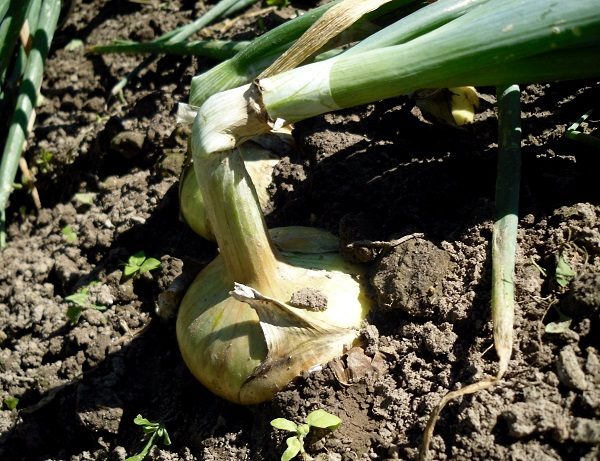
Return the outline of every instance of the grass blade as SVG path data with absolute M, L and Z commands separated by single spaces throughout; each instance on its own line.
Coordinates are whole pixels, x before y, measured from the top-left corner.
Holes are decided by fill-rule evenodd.
M 254 4 L 258 0 L 221 0 L 220 2 L 203 15 L 191 23 L 169 32 L 160 37 L 157 41 L 167 42 L 168 44 L 172 44 L 182 42 L 214 21 L 232 14 Z
M 190 47 L 195 49 L 195 53 L 202 55 L 202 50 L 210 50 L 214 48 L 215 52 L 219 49 L 218 45 L 213 46 L 207 45 L 208 42 L 199 41 L 186 43 L 188 38 L 216 20 L 226 17 L 251 5 L 258 0 L 221 0 L 217 5 L 191 23 L 165 33 L 157 39 L 147 42 L 138 42 L 126 40 L 117 40 L 111 43 L 104 45 L 97 45 L 90 47 L 88 51 L 92 53 L 124 53 L 133 54 L 137 53 L 194 54 L 190 51 Z M 227 46 L 222 46 L 227 50 Z
M 91 47 L 88 51 L 92 53 L 104 54 L 109 53 L 138 54 L 143 53 L 183 55 L 189 55 L 200 56 L 221 61 L 230 58 L 247 47 L 250 42 L 246 41 L 216 40 L 200 40 L 175 43 L 171 44 L 155 42 L 147 42 L 143 43 L 125 40 L 120 40 L 107 45 L 98 45 Z

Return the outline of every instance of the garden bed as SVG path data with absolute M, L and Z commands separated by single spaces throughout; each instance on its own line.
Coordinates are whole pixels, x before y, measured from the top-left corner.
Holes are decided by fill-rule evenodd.
M 346 359 L 297 380 L 268 403 L 244 408 L 213 396 L 191 376 L 178 353 L 174 312 L 157 308 L 158 297 L 177 277 L 193 275 L 216 255 L 216 245 L 198 238 L 178 217 L 178 179 L 185 157 L 188 129 L 175 125 L 176 104 L 187 100 L 191 77 L 215 64 L 202 58 L 162 57 L 124 89 L 123 99 L 106 97 L 111 87 L 142 60 L 134 56 L 85 54 L 85 47 L 68 46 L 77 38 L 87 46 L 120 38 L 148 40 L 189 21 L 214 2 L 130 2 L 82 0 L 57 35 L 47 63 L 36 127 L 24 157 L 37 171 L 37 185 L 43 208 L 37 212 L 25 191 L 13 193 L 9 213 L 8 246 L 0 255 L 0 396 L 5 402 L 0 413 L 0 458 L 8 460 L 123 460 L 143 447 L 141 428 L 132 423 L 137 413 L 165 424 L 173 444 L 152 449 L 148 460 L 276 460 L 285 447 L 284 437 L 268 424 L 278 416 L 300 422 L 310 411 L 321 407 L 343 419 L 340 428 L 308 446 L 310 454 L 328 453 L 329 460 L 415 459 L 429 413 L 445 393 L 496 373 L 490 318 L 490 245 L 494 212 L 497 124 L 494 109 L 494 88 L 481 88 L 482 106 L 473 126 L 457 129 L 428 122 L 407 96 L 311 119 L 295 126 L 296 149 L 281 159 L 274 176 L 268 226 L 306 225 L 328 229 L 348 244 L 357 240 L 390 241 L 416 232 L 423 235 L 388 248 L 345 251 L 347 257 L 367 264 L 371 291 L 378 304 L 364 328 L 366 358 L 358 370 Z M 597 81 L 528 86 L 522 91 L 523 163 L 516 275 L 517 301 L 514 351 L 506 378 L 497 386 L 449 404 L 441 416 L 431 450 L 432 459 L 505 460 L 597 459 L 600 455 L 600 193 L 597 182 L 600 155 L 589 146 L 564 138 L 566 128 L 600 100 Z M 311 2 L 295 2 L 282 10 L 257 4 L 238 21 L 225 21 L 205 29 L 201 37 L 246 39 L 291 17 Z M 140 251 L 161 261 L 161 268 L 126 280 L 122 273 L 129 256 Z M 76 324 L 68 319 L 68 296 L 87 287 L 86 307 Z M 560 258 L 575 273 L 563 287 L 555 277 Z M 560 333 L 547 333 L 549 322 L 572 320 Z M 333 371 L 342 366 L 359 375 L 348 383 Z M 596 114 L 589 128 L 598 127 Z

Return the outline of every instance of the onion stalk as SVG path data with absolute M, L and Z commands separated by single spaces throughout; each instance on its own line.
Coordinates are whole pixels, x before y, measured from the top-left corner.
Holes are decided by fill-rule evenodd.
M 299 37 L 305 32 L 329 10 L 339 4 L 342 0 L 333 0 L 275 28 L 252 41 L 248 47 L 230 59 L 219 64 L 208 71 L 193 78 L 190 90 L 189 105 L 200 106 L 209 97 L 218 92 L 234 88 L 245 84 L 254 79 L 294 44 Z M 424 0 L 392 0 L 376 10 L 366 15 L 333 43 L 327 47 L 338 46 L 363 38 L 379 28 L 373 21 L 390 14 L 395 16 L 408 14 L 423 4 Z
M 18 167 L 19 159 L 32 123 L 35 116 L 34 110 L 42 80 L 44 64 L 57 24 L 60 12 L 60 0 L 44 0 L 41 4 L 35 23 L 31 28 L 33 39 L 27 58 L 20 85 L 19 92 L 8 133 L 0 165 L 0 248 L 4 247 L 6 238 L 5 225 L 5 211 Z M 39 2 L 33 1 L 30 5 L 29 15 Z
M 220 255 L 200 273 L 182 301 L 177 323 L 177 335 L 182 355 L 193 374 L 213 392 L 238 403 L 256 403 L 267 399 L 300 373 L 339 354 L 355 340 L 360 322 L 370 305 L 360 286 L 361 269 L 346 263 L 333 253 L 303 254 L 277 250 L 269 237 L 254 188 L 241 157 L 245 141 L 284 123 L 291 123 L 323 113 L 411 92 L 422 87 L 441 88 L 588 77 L 600 74 L 600 70 L 586 64 L 600 59 L 600 13 L 595 0 L 557 3 L 550 1 L 491 0 L 479 3 L 455 19 L 398 45 L 352 53 L 275 75 L 244 86 L 212 95 L 202 104 L 193 126 L 191 145 L 195 171 L 205 203 L 208 219 L 219 246 Z M 294 228 L 290 240 L 304 240 Z

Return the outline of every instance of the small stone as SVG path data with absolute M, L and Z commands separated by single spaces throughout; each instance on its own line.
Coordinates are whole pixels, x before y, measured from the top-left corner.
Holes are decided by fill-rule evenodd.
M 560 381 L 566 386 L 572 389 L 581 391 L 585 390 L 588 386 L 585 375 L 580 365 L 577 357 L 572 347 L 569 345 L 563 348 L 560 352 L 557 361 L 557 373 Z
M 305 287 L 293 293 L 289 302 L 291 306 L 307 309 L 308 310 L 320 312 L 326 310 L 328 301 L 326 296 L 320 291 L 316 289 L 308 287 Z
M 570 438 L 577 443 L 587 443 L 596 444 L 600 443 L 600 421 L 584 418 L 574 417 L 571 423 L 570 432 Z
M 110 145 L 112 149 L 127 159 L 130 159 L 140 154 L 142 151 L 145 140 L 145 135 L 134 131 L 123 131 L 112 138 Z

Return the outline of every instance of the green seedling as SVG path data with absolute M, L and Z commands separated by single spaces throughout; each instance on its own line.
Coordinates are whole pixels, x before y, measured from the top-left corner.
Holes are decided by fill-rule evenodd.
M 34 160 L 34 163 L 37 169 L 40 173 L 45 174 L 49 173 L 53 168 L 53 163 L 54 153 L 44 150 L 42 150 L 39 154 Z
M 342 422 L 340 418 L 321 409 L 318 409 L 308 414 L 305 423 L 301 424 L 297 424 L 284 418 L 277 418 L 271 421 L 271 425 L 277 429 L 295 433 L 295 435 L 290 437 L 286 440 L 287 447 L 281 457 L 281 461 L 288 461 L 300 454 L 304 460 L 312 460 L 313 458 L 307 454 L 304 448 L 304 440 L 312 427 L 334 431 Z
M 566 287 L 575 276 L 576 274 L 564 257 L 564 254 L 561 254 L 558 259 L 555 272 L 555 278 L 558 285 L 562 287 Z
M 62 229 L 62 233 L 64 240 L 68 243 L 75 243 L 77 240 L 77 235 L 76 233 L 71 226 L 67 225 Z
M 104 305 L 92 303 L 89 298 L 89 288 L 98 282 L 94 282 L 91 284 L 82 288 L 75 293 L 66 297 L 65 299 L 69 304 L 66 315 L 69 321 L 72 326 L 76 325 L 79 321 L 84 310 L 89 309 L 94 309 L 103 312 L 108 308 Z
M 123 275 L 125 278 L 129 278 L 135 275 L 141 275 L 156 269 L 160 268 L 161 264 L 159 260 L 150 257 L 146 257 L 144 251 L 140 251 L 130 256 L 124 268 Z
M 138 414 L 134 420 L 134 424 L 141 426 L 144 433 L 147 439 L 146 443 L 142 450 L 137 454 L 127 458 L 125 461 L 140 461 L 144 459 L 152 448 L 156 443 L 156 438 L 162 439 L 163 444 L 167 446 L 171 445 L 171 441 L 165 426 L 160 422 L 152 422 Z
M 14 410 L 17 408 L 19 401 L 20 400 L 16 397 L 5 397 L 3 401 L 5 407 L 9 410 Z

